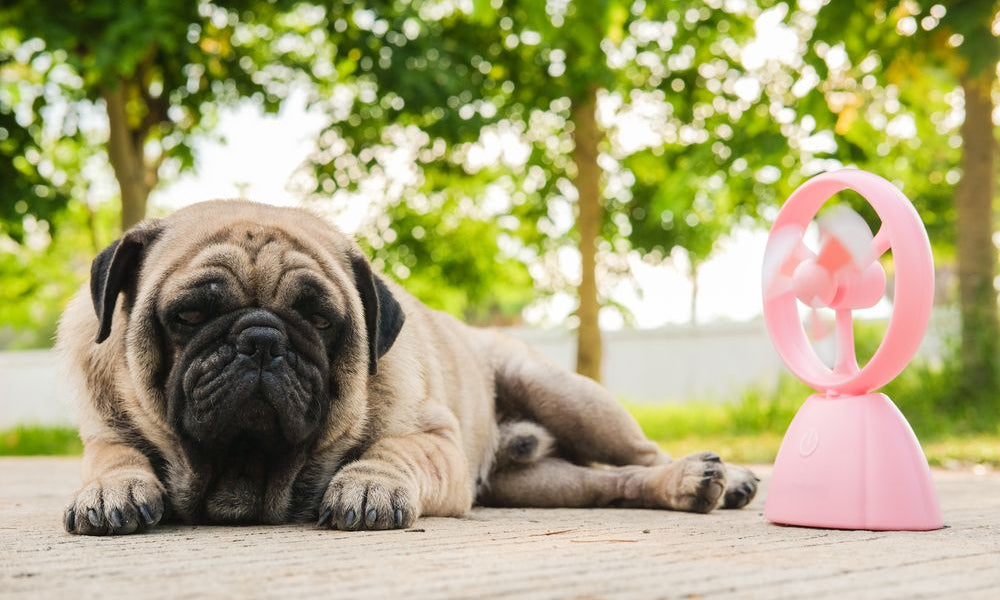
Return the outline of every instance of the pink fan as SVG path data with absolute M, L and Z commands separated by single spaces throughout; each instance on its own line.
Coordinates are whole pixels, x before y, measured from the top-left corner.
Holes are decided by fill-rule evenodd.
M 924 334 L 932 306 L 934 272 L 929 242 L 919 217 L 909 200 L 885 179 L 860 170 L 842 170 L 813 177 L 794 192 L 779 212 L 768 239 L 763 268 L 764 317 L 773 343 L 790 371 L 819 392 L 809 397 L 790 425 L 777 456 L 765 511 L 768 520 L 782 524 L 832 528 L 886 530 L 925 530 L 941 528 L 942 520 L 926 459 L 907 421 L 887 396 L 873 392 L 900 373 L 915 353 Z M 894 308 L 885 338 L 867 365 L 859 368 L 854 347 L 852 310 L 874 306 L 885 293 L 886 278 L 879 259 L 891 246 L 895 268 Z M 814 308 L 831 307 L 836 313 L 837 355 L 833 369 L 826 366 L 809 343 L 798 316 L 797 300 Z M 872 205 L 884 224 L 875 236 L 860 216 L 845 208 L 830 209 L 819 219 L 820 251 L 814 254 L 802 241 L 806 228 L 828 198 L 848 187 L 861 194 Z

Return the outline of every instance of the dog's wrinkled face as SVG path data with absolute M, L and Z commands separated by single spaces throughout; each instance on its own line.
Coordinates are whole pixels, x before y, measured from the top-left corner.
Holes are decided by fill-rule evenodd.
M 132 230 L 98 256 L 92 267 L 92 295 L 100 326 L 97 342 L 110 338 L 116 307 L 122 308 L 126 318 L 115 321 L 123 330 L 124 350 L 142 409 L 170 427 L 172 434 L 194 458 L 227 459 L 250 451 L 270 457 L 288 456 L 308 447 L 320 435 L 329 435 L 335 415 L 356 410 L 337 402 L 360 395 L 379 358 L 390 348 L 404 322 L 402 311 L 383 281 L 374 275 L 355 245 L 332 226 L 305 212 L 243 202 L 210 202 L 191 206 L 161 221 L 149 221 Z
M 338 360 L 347 333 L 355 327 L 343 294 L 323 272 L 322 266 L 282 233 L 256 227 L 233 231 L 196 255 L 185 268 L 165 279 L 156 307 L 156 318 L 165 335 L 164 347 L 170 359 L 165 388 L 168 419 L 184 438 L 203 447 L 225 447 L 241 437 L 263 447 L 294 447 L 308 440 L 325 417 L 331 401 L 331 362 Z

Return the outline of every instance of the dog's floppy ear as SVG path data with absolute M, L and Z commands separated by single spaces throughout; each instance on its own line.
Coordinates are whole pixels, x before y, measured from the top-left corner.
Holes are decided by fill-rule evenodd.
M 351 264 L 356 286 L 360 294 L 364 310 L 369 349 L 369 371 L 373 376 L 377 371 L 377 362 L 391 347 L 405 322 L 405 316 L 402 309 L 382 279 L 372 273 L 369 263 L 363 256 L 351 256 Z
M 100 324 L 96 342 L 101 343 L 109 336 L 118 295 L 124 292 L 126 296 L 126 307 L 129 308 L 137 286 L 138 276 L 146 250 L 158 236 L 162 230 L 162 226 L 158 220 L 150 220 L 142 223 L 126 232 L 123 236 L 99 253 L 92 263 L 90 285 L 93 305 Z

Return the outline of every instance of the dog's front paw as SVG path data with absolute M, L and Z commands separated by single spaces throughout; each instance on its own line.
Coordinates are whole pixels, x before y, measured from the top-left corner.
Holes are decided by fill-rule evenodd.
M 332 479 L 319 507 L 319 526 L 343 530 L 380 530 L 405 528 L 411 526 L 419 515 L 416 491 L 397 476 L 388 474 L 384 469 L 364 461 L 360 461 L 347 466 Z
M 651 467 L 652 472 L 645 483 L 645 493 L 655 507 L 691 512 L 706 513 L 716 508 L 726 488 L 726 470 L 718 455 L 710 452 L 702 452 L 677 460 L 666 465 Z
M 157 524 L 164 514 L 164 488 L 156 478 L 147 472 L 125 472 L 106 475 L 86 485 L 78 491 L 64 514 L 64 527 L 68 533 L 88 535 L 117 535 L 133 533 Z
M 760 479 L 751 471 L 744 467 L 726 464 L 727 482 L 722 508 L 731 509 L 743 508 L 753 500 L 757 492 Z

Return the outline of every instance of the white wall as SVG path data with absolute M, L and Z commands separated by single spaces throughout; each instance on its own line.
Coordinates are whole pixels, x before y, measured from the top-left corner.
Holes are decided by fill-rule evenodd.
M 774 385 L 783 367 L 767 336 L 762 320 L 748 323 L 733 323 L 692 326 L 677 326 L 648 330 L 629 330 L 605 332 L 602 371 L 605 385 L 619 398 L 637 401 L 725 400 L 750 385 Z M 509 331 L 535 346 L 559 364 L 571 369 L 575 363 L 575 336 L 565 331 L 525 330 Z
M 72 425 L 76 422 L 67 384 L 56 367 L 55 353 L 49 349 L 17 352 L 0 352 L 0 428 L 6 428 L 19 424 L 62 425 Z

